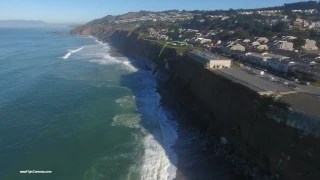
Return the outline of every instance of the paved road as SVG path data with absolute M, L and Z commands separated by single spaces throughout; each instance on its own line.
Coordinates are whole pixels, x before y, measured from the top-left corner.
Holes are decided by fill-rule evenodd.
M 289 81 L 285 79 L 266 73 L 265 73 L 263 77 L 255 74 L 251 74 L 243 69 L 218 69 L 220 70 L 215 70 L 215 74 L 216 73 L 229 79 L 235 82 L 239 83 L 252 89 L 256 91 L 261 94 L 267 93 L 269 91 L 275 92 L 283 95 L 281 98 L 282 100 L 290 105 L 290 107 L 296 110 L 316 117 L 320 117 L 320 113 L 319 109 L 320 105 L 320 88 L 312 86 L 302 85 L 297 83 L 293 81 Z M 280 78 L 283 82 L 294 83 L 297 87 L 295 88 L 290 88 L 279 81 Z M 274 82 L 266 78 L 270 75 L 274 77 Z M 256 72 L 261 72 L 261 70 L 255 69 Z
M 262 78 L 256 75 L 249 74 L 249 73 L 243 70 L 239 69 L 218 69 L 220 70 L 216 70 L 216 72 L 223 76 L 224 75 L 228 78 L 232 80 L 236 81 L 258 92 L 271 92 L 269 91 L 276 92 L 290 92 L 295 90 L 289 88 L 285 86 L 271 81 L 265 78 Z
M 283 82 L 288 82 L 289 84 L 293 84 L 298 87 L 294 89 L 300 92 L 303 92 L 311 94 L 320 96 L 320 88 L 310 85 L 308 85 L 310 86 L 301 84 L 298 82 L 290 81 L 281 77 L 276 76 L 267 72 L 266 71 L 264 77 L 273 76 L 275 79 L 274 83 L 278 83 L 282 84 L 278 81 L 281 80 Z M 247 68 L 249 68 L 256 71 L 257 72 L 259 72 L 262 71 L 254 67 L 250 67 L 244 66 Z

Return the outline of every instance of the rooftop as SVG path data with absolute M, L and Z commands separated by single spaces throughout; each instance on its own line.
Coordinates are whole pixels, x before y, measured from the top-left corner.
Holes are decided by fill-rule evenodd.
M 245 54 L 248 55 L 249 55 L 261 58 L 271 59 L 271 58 L 275 59 L 279 59 L 283 60 L 285 59 L 289 59 L 289 57 L 275 54 L 265 53 L 261 53 L 263 54 L 257 53 L 249 52 Z
M 193 51 L 188 52 L 190 53 L 203 58 L 209 60 L 207 61 L 212 60 L 232 60 L 226 57 L 211 53 L 207 52 Z

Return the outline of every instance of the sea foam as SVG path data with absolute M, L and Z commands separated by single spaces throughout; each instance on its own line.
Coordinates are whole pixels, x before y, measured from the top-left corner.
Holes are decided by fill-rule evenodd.
M 65 59 L 67 59 L 74 53 L 78 52 L 84 48 L 85 47 L 80 47 L 82 48 L 79 48 L 75 50 L 68 50 L 69 52 L 65 55 L 62 57 L 60 58 Z
M 176 165 L 178 160 L 175 153 L 172 148 L 178 137 L 176 130 L 177 124 L 170 120 L 169 114 L 162 107 L 160 103 L 160 95 L 156 92 L 157 81 L 150 71 L 146 71 L 140 70 L 131 63 L 133 60 L 123 57 L 112 57 L 109 52 L 110 48 L 108 44 L 102 42 L 95 39 L 96 44 L 86 48 L 83 54 L 88 61 L 104 65 L 116 65 L 128 71 L 136 73 L 131 76 L 136 83 L 133 88 L 138 88 L 129 90 L 136 92 L 133 96 L 126 96 L 114 101 L 122 108 L 132 108 L 135 112 L 124 114 L 119 114 L 114 117 L 111 126 L 122 126 L 130 128 L 140 129 L 141 135 L 142 135 L 139 139 L 144 150 L 143 156 L 140 162 L 137 164 L 140 168 L 140 179 L 145 180 L 173 180 L 176 175 Z M 130 172 L 128 175 L 128 179 L 130 179 Z

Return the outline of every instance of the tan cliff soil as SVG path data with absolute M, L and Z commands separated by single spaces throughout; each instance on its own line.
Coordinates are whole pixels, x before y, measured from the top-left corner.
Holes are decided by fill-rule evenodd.
M 280 179 L 303 180 L 301 179 L 315 180 L 320 179 L 320 140 L 312 136 L 305 136 L 295 128 L 289 127 L 284 123 L 279 123 L 268 118 L 269 108 L 269 102 L 268 98 L 262 98 L 257 94 L 244 86 L 237 84 L 206 70 L 189 59 L 180 55 L 173 49 L 167 49 L 163 56 L 169 59 L 169 63 L 171 79 L 167 83 L 167 87 L 175 92 L 177 99 L 191 111 L 198 114 L 201 118 L 196 120 L 206 123 L 209 131 L 214 132 L 216 135 L 225 137 L 234 150 L 234 154 L 245 158 L 252 164 L 260 168 L 265 174 L 280 174 Z M 164 66 L 163 58 L 158 57 L 161 47 L 140 38 L 138 34 L 129 30 L 93 27 L 82 27 L 73 31 L 73 33 L 77 33 L 96 36 L 103 40 L 111 42 L 124 55 L 139 59 L 150 59 L 157 63 L 160 67 Z M 280 114 L 285 113 L 286 109 L 281 106 L 278 107 Z

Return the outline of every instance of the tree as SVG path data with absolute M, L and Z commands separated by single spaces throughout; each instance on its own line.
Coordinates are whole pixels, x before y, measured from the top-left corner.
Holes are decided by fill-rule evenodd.
M 196 32 L 185 32 L 184 34 L 184 38 L 189 39 L 193 38 L 194 36 L 195 38 Z
M 219 32 L 219 36 L 220 36 L 222 40 L 230 40 L 231 39 L 231 35 L 233 35 L 229 33 L 229 30 L 223 30 L 220 34 Z
M 298 38 L 294 40 L 293 39 L 293 43 L 296 48 L 301 49 L 301 47 L 305 44 L 305 40 L 301 39 L 302 38 Z
M 270 30 L 264 30 L 262 34 L 260 35 L 263 36 L 267 37 L 271 37 L 275 36 L 275 33 Z
M 289 19 L 292 19 L 290 20 L 295 21 L 298 17 L 299 16 L 295 13 L 290 13 L 292 14 L 288 15 Z
M 239 28 L 235 30 L 233 36 L 234 38 L 239 39 L 244 39 L 248 37 L 249 36 L 248 32 L 240 28 Z
M 294 47 L 296 47 L 298 50 L 298 57 L 300 60 L 301 56 L 301 53 L 302 47 L 305 43 L 305 40 L 301 39 L 302 38 L 298 38 L 293 41 Z
M 293 31 L 288 31 L 284 33 L 284 34 L 293 36 L 298 37 L 301 39 L 308 39 L 310 37 L 310 33 L 308 31 L 296 30 L 291 30 Z
M 285 32 L 288 28 L 288 24 L 284 22 L 279 22 L 273 26 L 272 29 L 273 32 Z
M 176 29 L 175 31 L 166 33 L 166 35 L 175 40 L 179 38 L 179 33 Z
M 250 32 L 251 35 L 255 36 L 259 36 L 263 33 L 264 29 L 261 27 L 254 27 Z

